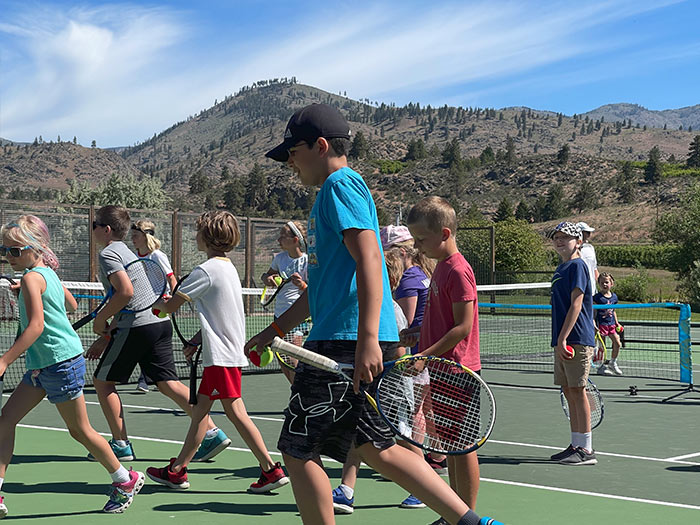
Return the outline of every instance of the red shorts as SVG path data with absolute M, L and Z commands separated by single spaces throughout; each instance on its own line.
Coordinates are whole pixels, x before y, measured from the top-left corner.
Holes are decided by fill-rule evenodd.
M 613 337 L 616 333 L 616 325 L 599 325 L 599 331 L 602 337 L 608 336 Z
M 220 399 L 241 398 L 241 368 L 235 367 L 210 366 L 204 368 L 202 378 L 199 386 L 198 393 L 207 396 L 212 400 Z

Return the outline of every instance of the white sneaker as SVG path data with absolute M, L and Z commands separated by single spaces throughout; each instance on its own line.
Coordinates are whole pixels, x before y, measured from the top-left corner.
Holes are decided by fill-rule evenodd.
M 614 374 L 619 376 L 622 375 L 622 372 L 619 366 L 616 362 L 612 362 L 608 364 L 610 368 Z
M 599 375 L 613 375 L 614 373 L 609 367 L 609 365 L 603 364 L 598 368 L 597 373 Z

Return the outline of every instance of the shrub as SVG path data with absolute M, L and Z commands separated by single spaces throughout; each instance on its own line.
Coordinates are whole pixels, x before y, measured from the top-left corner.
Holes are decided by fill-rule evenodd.
M 614 290 L 621 301 L 632 302 L 648 302 L 652 300 L 652 294 L 650 290 L 651 280 L 647 269 L 639 264 L 635 266 L 636 273 L 623 277 L 616 280 Z
M 672 270 L 676 269 L 679 248 L 677 246 L 668 244 L 661 244 L 659 245 L 620 245 L 616 246 L 608 245 L 595 245 L 596 255 L 598 264 L 606 266 L 621 267 L 633 267 L 638 264 L 648 268 Z
M 695 260 L 690 270 L 680 282 L 678 288 L 684 300 L 688 302 L 694 312 L 700 312 L 700 260 Z

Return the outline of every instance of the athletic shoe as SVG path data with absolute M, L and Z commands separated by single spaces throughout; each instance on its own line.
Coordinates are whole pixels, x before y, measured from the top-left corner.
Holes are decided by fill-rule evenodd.
M 444 518 L 440 517 L 435 521 L 430 523 L 429 525 L 449 525 L 449 524 Z
M 266 493 L 276 489 L 289 483 L 289 479 L 282 468 L 281 464 L 278 461 L 273 467 L 273 468 L 266 472 L 261 469 L 261 475 L 257 482 L 250 485 L 247 491 L 254 493 Z
M 578 465 L 594 465 L 598 462 L 594 452 L 588 452 L 581 447 L 577 447 L 573 453 L 566 457 L 559 460 L 560 464 L 577 466 Z
M 0 498 L 0 519 L 1 519 L 5 518 L 8 514 L 8 510 L 5 504 L 4 503 L 4 499 L 1 495 Z
M 144 484 L 145 480 L 144 473 L 129 469 L 130 481 L 122 483 L 112 483 L 112 489 L 110 493 L 110 498 L 103 508 L 103 511 L 107 513 L 121 513 L 130 506 L 133 501 L 135 495 L 140 491 Z
M 413 495 L 409 495 L 400 505 L 400 508 L 413 509 L 425 508 L 427 505 Z
M 332 490 L 333 500 L 334 513 L 339 514 L 352 514 L 354 511 L 354 496 L 348 499 L 342 489 L 339 487 Z
M 187 467 L 176 473 L 171 470 L 176 458 L 171 458 L 170 463 L 165 467 L 159 468 L 153 467 L 149 467 L 146 472 L 149 478 L 156 482 L 167 486 L 173 489 L 188 489 L 190 485 L 188 481 L 187 472 Z
M 554 461 L 558 461 L 574 453 L 575 449 L 571 443 L 566 449 L 558 453 L 554 454 L 550 456 L 550 459 Z
M 435 472 L 441 475 L 445 475 L 448 473 L 447 466 L 447 458 L 445 458 L 441 461 L 437 461 L 429 454 L 425 454 L 425 459 Z
M 147 393 L 151 390 L 146 382 L 139 382 L 136 387 L 136 391 L 142 393 Z
M 479 522 L 479 525 L 504 525 L 502 522 L 498 521 L 493 518 L 487 517 L 482 517 Z
M 623 375 L 622 371 L 618 364 L 615 362 L 611 362 L 608 366 L 614 374 L 619 376 Z
M 603 364 L 598 368 L 597 373 L 599 375 L 612 375 L 615 373 L 610 369 L 608 364 Z
M 201 462 L 208 461 L 227 448 L 232 442 L 220 428 L 217 433 L 214 437 L 208 439 L 204 439 L 200 445 L 191 462 Z
M 135 460 L 135 456 L 133 450 L 131 442 L 128 439 L 126 442 L 126 446 L 122 447 L 116 444 L 115 440 L 109 440 L 109 443 L 115 455 L 121 462 L 126 461 L 131 461 Z M 86 456 L 91 461 L 97 461 L 91 453 Z

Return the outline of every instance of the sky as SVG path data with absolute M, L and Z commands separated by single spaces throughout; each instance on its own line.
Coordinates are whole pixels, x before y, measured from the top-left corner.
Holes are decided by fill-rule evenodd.
M 407 103 L 484 107 L 524 106 L 567 114 L 582 113 L 608 103 L 628 102 L 659 110 L 700 104 L 700 2 L 694 0 L 478 1 L 351 0 L 333 2 L 258 0 L 166 1 L 121 3 L 16 0 L 0 0 L 0 137 L 25 143 L 40 135 L 46 140 L 76 140 L 86 146 L 95 140 L 99 147 L 127 146 L 143 141 L 258 80 L 295 76 L 299 82 L 353 98 L 403 105 Z

